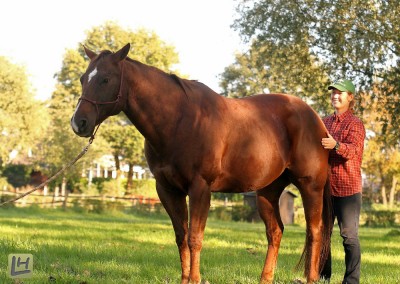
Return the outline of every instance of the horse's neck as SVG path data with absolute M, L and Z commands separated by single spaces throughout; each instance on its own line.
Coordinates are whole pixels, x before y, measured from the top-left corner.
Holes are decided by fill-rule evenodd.
M 182 115 L 182 111 L 186 110 L 188 103 L 188 99 L 183 90 L 169 75 L 157 69 L 138 62 L 129 62 L 126 74 L 127 78 L 126 90 L 127 96 L 127 105 L 124 111 L 127 116 L 147 140 L 155 147 L 163 147 L 165 143 L 170 140 L 170 136 L 174 134 L 175 129 Z

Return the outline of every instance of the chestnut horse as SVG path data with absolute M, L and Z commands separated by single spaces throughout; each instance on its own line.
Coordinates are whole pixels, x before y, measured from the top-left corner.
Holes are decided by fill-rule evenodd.
M 278 94 L 257 95 L 240 99 L 229 99 L 217 94 L 205 85 L 196 81 L 185 80 L 134 60 L 127 57 L 130 47 L 129 43 L 117 52 L 104 51 L 98 54 L 84 47 L 86 54 L 90 59 L 89 66 L 81 78 L 82 94 L 71 120 L 73 131 L 80 136 L 93 138 L 98 126 L 109 116 L 124 112 L 145 138 L 145 152 L 148 164 L 156 180 L 156 188 L 160 199 L 171 219 L 180 256 L 182 273 L 181 283 L 200 283 L 200 254 L 212 192 L 231 192 L 236 193 L 256 191 L 259 213 L 266 226 L 268 249 L 260 282 L 269 283 L 273 281 L 280 243 L 284 227 L 279 214 L 279 198 L 284 188 L 291 183 L 297 186 L 302 197 L 307 225 L 306 242 L 302 258 L 305 263 L 305 275 L 309 283 L 318 280 L 329 251 L 331 222 L 331 211 L 325 202 L 329 200 L 328 171 L 328 152 L 320 144 L 321 138 L 325 136 L 326 130 L 319 116 L 302 100 L 293 96 Z

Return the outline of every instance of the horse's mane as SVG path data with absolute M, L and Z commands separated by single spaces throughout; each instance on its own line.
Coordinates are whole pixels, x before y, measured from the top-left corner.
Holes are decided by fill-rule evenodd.
M 184 79 L 175 74 L 171 73 L 168 73 L 156 67 L 148 65 L 133 59 L 126 57 L 125 61 L 126 60 L 132 63 L 144 65 L 151 69 L 156 71 L 161 74 L 168 76 L 173 79 L 173 81 L 179 85 L 183 90 L 188 97 L 188 93 L 192 92 L 192 87 L 207 87 L 207 86 L 200 82 L 196 80 L 192 80 Z M 114 53 L 108 50 L 104 50 L 102 51 L 101 51 L 97 59 L 98 60 L 108 55 L 112 54 Z
M 164 76 L 166 76 L 170 78 L 182 89 L 188 99 L 191 93 L 193 93 L 195 88 L 198 87 L 202 88 L 206 87 L 209 88 L 207 86 L 200 82 L 196 80 L 192 80 L 184 79 L 173 73 L 168 73 L 156 67 L 148 65 L 136 60 L 135 60 L 128 57 L 124 60 L 126 60 L 132 63 L 143 65 Z
M 179 77 L 175 74 L 169 74 L 170 77 L 181 87 L 185 94 L 188 99 L 189 97 L 188 92 L 192 91 L 191 90 L 190 85 L 187 84 L 183 79 Z M 191 82 L 190 80 L 189 82 Z

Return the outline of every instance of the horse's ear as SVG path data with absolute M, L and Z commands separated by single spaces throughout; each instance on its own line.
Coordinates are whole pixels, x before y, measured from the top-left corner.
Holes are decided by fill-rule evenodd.
M 130 50 L 130 43 L 127 44 L 122 48 L 114 54 L 114 58 L 119 61 L 120 61 L 124 60 L 127 56 Z
M 89 58 L 91 60 L 98 55 L 94 52 L 90 50 L 83 45 L 84 49 L 84 50 L 86 54 Z

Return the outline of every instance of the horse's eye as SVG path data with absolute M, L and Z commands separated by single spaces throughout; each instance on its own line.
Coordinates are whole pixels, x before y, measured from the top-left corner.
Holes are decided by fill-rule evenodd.
M 109 82 L 109 78 L 104 78 L 102 82 L 103 83 L 107 84 Z

